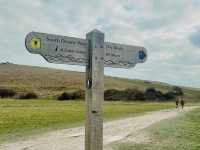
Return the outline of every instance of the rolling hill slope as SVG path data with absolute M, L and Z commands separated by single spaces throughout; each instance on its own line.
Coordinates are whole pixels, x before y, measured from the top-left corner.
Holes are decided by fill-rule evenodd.
M 62 70 L 46 68 L 29 66 L 10 64 L 0 64 L 0 88 L 8 88 L 13 89 L 19 92 L 28 92 L 32 91 L 37 93 L 42 97 L 50 97 L 55 96 L 65 91 L 70 91 L 78 89 L 84 89 L 84 81 L 85 77 L 84 73 L 79 72 L 75 72 Z M 105 79 L 105 89 L 117 89 L 136 88 L 139 90 L 144 90 L 150 87 L 154 87 L 162 91 L 168 91 L 172 89 L 173 85 L 157 82 L 137 80 L 133 80 L 106 76 Z M 196 101 L 200 100 L 200 89 L 182 87 L 185 93 L 185 97 L 189 100 Z

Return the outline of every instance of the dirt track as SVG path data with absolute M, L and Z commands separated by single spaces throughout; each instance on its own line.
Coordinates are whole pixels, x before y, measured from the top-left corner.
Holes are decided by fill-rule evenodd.
M 155 123 L 165 119 L 174 117 L 184 112 L 189 111 L 195 108 L 196 107 L 188 107 L 183 110 L 185 111 L 179 110 L 171 109 L 152 112 L 145 114 L 146 115 L 136 117 L 123 119 L 115 121 L 112 121 L 104 124 L 104 149 L 106 150 L 111 149 L 110 144 L 111 146 L 113 142 L 130 140 L 135 142 L 139 142 L 144 140 L 146 139 L 142 137 L 138 138 L 134 138 L 137 133 L 143 129 Z M 54 131 L 47 133 L 28 139 L 24 141 L 19 141 L 15 143 L 12 143 L 4 144 L 0 146 L 0 150 L 84 150 L 84 128 L 82 127 L 78 127 L 80 128 L 76 128 L 66 129 L 58 131 Z

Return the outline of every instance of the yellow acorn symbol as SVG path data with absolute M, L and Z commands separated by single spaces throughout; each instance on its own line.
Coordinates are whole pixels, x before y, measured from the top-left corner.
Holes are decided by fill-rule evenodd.
M 37 38 L 33 37 L 35 38 L 32 38 L 30 44 L 32 49 L 37 49 L 41 48 L 41 39 Z

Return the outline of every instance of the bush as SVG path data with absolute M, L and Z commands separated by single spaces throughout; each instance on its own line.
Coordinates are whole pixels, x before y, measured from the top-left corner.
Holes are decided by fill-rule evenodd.
M 124 94 L 124 93 L 125 92 L 114 89 L 107 89 L 109 90 L 105 90 L 104 93 L 104 99 L 107 100 L 111 100 L 116 101 L 120 100 L 125 99 Z
M 133 89 L 126 89 L 122 92 L 124 92 L 123 96 L 124 94 L 124 99 L 129 100 L 135 100 L 136 99 L 135 96 L 137 92 L 137 90 Z
M 179 86 L 175 86 L 174 85 L 173 90 L 177 95 L 177 96 L 181 96 L 185 94 L 184 93 L 182 89 L 183 88 L 177 87 Z
M 117 101 L 122 100 L 126 100 L 131 101 L 138 100 L 145 101 L 143 100 L 158 101 L 167 101 L 172 100 L 178 96 L 178 94 L 177 93 L 181 94 L 180 89 L 176 89 L 176 91 L 170 91 L 166 93 L 160 92 L 162 91 L 157 90 L 153 87 L 147 88 L 145 92 L 137 90 L 138 89 L 131 89 L 119 90 L 113 89 L 105 90 L 104 95 L 104 99 L 106 100 Z M 178 90 L 180 92 L 177 92 Z
M 1 98 L 5 98 L 12 97 L 16 95 L 16 92 L 10 89 L 0 89 L 0 96 Z
M 58 100 L 69 100 L 71 96 L 70 95 L 69 93 L 63 92 L 58 98 Z
M 159 94 L 158 93 L 156 89 L 152 87 L 151 87 L 147 89 L 146 88 L 145 95 L 146 99 L 149 100 L 157 100 L 157 96 L 158 94 L 159 96 L 160 92 L 159 90 Z
M 131 100 L 129 101 L 136 100 L 145 100 L 145 96 L 143 92 L 139 91 L 136 89 L 127 89 L 120 91 L 121 90 L 112 89 L 108 89 L 110 90 L 105 90 L 104 95 L 104 99 L 107 100 L 117 101 L 122 100 Z
M 135 95 L 135 100 L 146 100 L 146 97 L 144 93 L 140 91 L 138 91 Z
M 150 87 L 146 89 L 146 93 L 156 93 L 157 91 L 154 87 Z
M 167 100 L 165 96 L 165 94 L 160 91 L 157 91 L 156 96 L 156 100 L 159 101 L 166 101 Z
M 19 95 L 19 97 L 17 98 L 22 99 L 37 99 L 38 98 L 37 94 L 33 92 L 28 92 L 30 93 L 27 93 Z
M 146 100 L 157 101 L 165 101 L 170 99 L 171 95 L 168 93 L 164 94 L 164 93 L 160 91 L 155 89 L 156 88 L 150 87 L 152 88 L 148 88 L 145 92 L 145 94 Z
M 138 100 L 145 100 L 145 96 L 143 92 L 136 89 L 126 89 L 122 92 L 124 92 L 125 100 L 131 100 L 129 101 Z
M 78 91 L 67 93 L 68 92 L 63 92 L 59 97 L 58 95 L 58 100 L 69 100 L 84 99 L 85 98 L 85 94 L 84 90 L 76 90 Z
M 124 89 L 126 90 L 109 89 L 104 91 L 104 99 L 107 101 L 118 101 L 122 100 L 133 101 L 137 100 L 145 101 L 143 100 L 160 101 L 164 101 L 171 100 L 177 97 L 177 93 L 176 91 L 172 91 L 165 93 L 155 89 L 154 87 L 147 88 L 145 92 L 137 90 L 138 89 Z M 78 91 L 70 92 L 64 92 L 56 99 L 61 100 L 69 100 L 84 99 L 85 97 L 85 91 L 83 90 L 76 90 Z
M 85 97 L 85 91 L 83 90 L 78 90 L 76 91 L 71 93 L 71 99 L 84 99 Z
M 171 91 L 169 92 L 168 92 L 165 94 L 164 95 L 167 101 L 168 100 L 172 100 L 176 98 L 177 96 L 177 94 L 175 92 Z

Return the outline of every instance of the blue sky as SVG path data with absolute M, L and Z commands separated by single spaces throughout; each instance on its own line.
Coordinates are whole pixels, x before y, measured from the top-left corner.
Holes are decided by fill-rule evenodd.
M 196 87 L 200 87 L 200 10 L 200 0 L 194 0 L 119 0 L 75 0 L 71 1 L 67 0 L 0 0 L 0 62 L 8 61 L 19 64 L 51 67 L 69 70 L 84 71 L 84 67 L 77 66 L 48 64 L 41 56 L 29 54 L 26 50 L 24 44 L 24 40 L 27 33 L 34 31 L 78 37 L 84 38 L 86 33 L 95 28 L 99 29 L 105 33 L 105 40 L 115 42 L 134 45 L 140 45 L 147 48 L 149 56 L 146 63 L 137 65 L 134 69 L 121 69 L 105 68 L 105 74 L 108 75 L 128 78 L 159 81 L 179 85 Z

